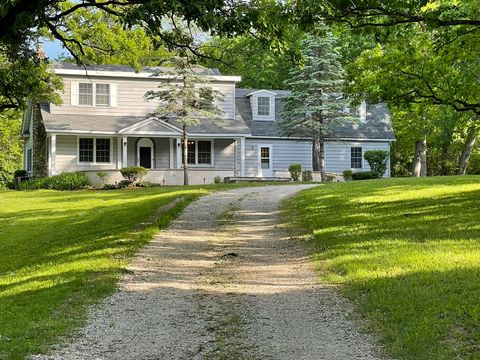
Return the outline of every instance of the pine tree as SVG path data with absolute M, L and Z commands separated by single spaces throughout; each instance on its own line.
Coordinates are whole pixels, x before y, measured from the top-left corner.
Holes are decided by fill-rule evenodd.
M 348 101 L 341 93 L 344 82 L 344 74 L 341 62 L 341 56 L 337 48 L 337 41 L 331 31 L 321 27 L 316 33 L 308 35 L 306 39 L 302 41 L 301 45 L 303 60 L 301 64 L 289 72 L 290 78 L 286 82 L 286 86 L 291 90 L 291 94 L 284 98 L 282 114 L 283 119 L 280 123 L 281 128 L 289 135 L 293 134 L 311 138 L 313 142 L 314 156 L 314 165 L 320 173 L 322 181 L 325 181 L 324 144 L 326 138 L 331 133 L 334 126 L 342 122 L 355 120 L 344 109 L 349 107 Z
M 183 171 L 184 169 L 184 185 L 188 185 L 188 135 L 187 128 L 200 125 L 204 121 L 214 121 L 224 112 L 216 106 L 215 101 L 221 101 L 224 97 L 217 91 L 208 86 L 208 69 L 192 65 L 187 56 L 177 56 L 170 59 L 171 70 L 163 71 L 157 75 L 165 75 L 165 73 L 171 75 L 169 80 L 161 83 L 156 91 L 150 91 L 145 94 L 146 100 L 151 100 L 155 99 L 160 100 L 160 105 L 155 111 L 153 115 L 167 122 L 172 122 L 182 127 Z

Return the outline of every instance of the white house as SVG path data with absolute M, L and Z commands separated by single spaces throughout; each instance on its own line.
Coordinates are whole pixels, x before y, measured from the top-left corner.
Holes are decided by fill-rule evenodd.
M 162 76 L 153 76 L 160 68 L 145 68 L 136 74 L 132 68 L 124 66 L 92 66 L 85 69 L 70 63 L 54 63 L 55 72 L 64 79 L 63 104 L 59 106 L 52 104 L 41 104 L 38 109 L 31 106 L 25 113 L 22 130 L 25 140 L 25 168 L 32 174 L 44 168 L 48 175 L 69 171 L 85 171 L 93 181 L 97 181 L 95 173 L 101 170 L 111 173 L 110 181 L 120 181 L 119 169 L 127 166 L 140 165 L 149 169 L 146 181 L 171 185 L 183 183 L 182 170 L 181 129 L 174 123 L 167 123 L 149 115 L 161 104 L 144 100 L 145 93 L 158 87 L 162 80 Z M 309 139 L 284 136 L 277 125 L 280 119 L 281 99 L 289 92 L 278 90 L 236 88 L 236 83 L 240 81 L 240 77 L 223 75 L 212 69 L 208 74 L 211 87 L 223 93 L 224 99 L 218 104 L 225 114 L 214 121 L 204 122 L 199 126 L 189 128 L 188 163 L 190 170 L 190 183 L 195 184 L 212 183 L 216 176 L 278 177 L 287 175 L 289 164 L 299 162 L 304 169 L 312 170 L 312 144 Z M 389 111 L 383 104 L 368 106 L 364 104 L 358 110 L 359 122 L 339 126 L 326 144 L 325 160 L 327 172 L 341 174 L 346 168 L 358 171 L 369 170 L 368 164 L 363 159 L 363 153 L 370 149 L 388 150 L 394 138 Z

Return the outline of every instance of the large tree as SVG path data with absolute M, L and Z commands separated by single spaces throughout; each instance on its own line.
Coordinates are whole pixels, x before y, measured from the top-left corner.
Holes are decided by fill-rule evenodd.
M 285 98 L 282 113 L 283 119 L 279 124 L 288 135 L 299 135 L 312 138 L 314 153 L 314 163 L 320 172 L 322 181 L 325 180 L 324 142 L 335 126 L 344 121 L 353 121 L 353 117 L 344 111 L 349 105 L 345 97 L 341 94 L 344 85 L 343 70 L 341 63 L 341 56 L 337 48 L 337 40 L 328 28 L 322 27 L 317 29 L 317 33 L 308 36 L 301 44 L 303 59 L 300 65 L 290 71 L 290 78 L 286 83 L 292 94 Z
M 174 57 L 170 59 L 172 67 L 167 73 L 165 69 L 159 74 L 168 74 L 172 77 L 168 80 L 160 83 L 157 90 L 148 91 L 145 96 L 147 100 L 159 100 L 160 104 L 153 115 L 167 122 L 172 122 L 181 126 L 182 130 L 182 143 L 184 179 L 184 185 L 188 185 L 188 128 L 200 125 L 204 121 L 214 122 L 221 116 L 223 112 L 216 104 L 223 99 L 221 94 L 208 85 L 208 76 L 209 70 L 193 65 L 190 61 L 188 56 L 184 55 L 183 57 Z

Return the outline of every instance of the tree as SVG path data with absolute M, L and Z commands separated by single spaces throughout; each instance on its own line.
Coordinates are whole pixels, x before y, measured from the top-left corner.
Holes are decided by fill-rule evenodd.
M 283 130 L 289 135 L 293 134 L 311 137 L 313 141 L 314 155 L 314 163 L 320 172 L 322 181 L 325 181 L 324 148 L 324 140 L 331 132 L 334 126 L 343 121 L 354 121 L 352 116 L 343 111 L 349 106 L 347 100 L 340 93 L 344 84 L 342 67 L 340 61 L 340 54 L 337 48 L 336 39 L 328 28 L 322 27 L 317 34 L 310 35 L 301 43 L 303 59 L 301 65 L 290 71 L 290 78 L 286 83 L 292 94 L 285 98 L 282 112 L 283 120 L 279 123 Z
M 172 122 L 180 125 L 182 129 L 182 138 L 184 181 L 184 185 L 188 185 L 188 128 L 199 125 L 204 121 L 214 121 L 224 112 L 216 106 L 215 102 L 223 99 L 220 93 L 208 86 L 208 70 L 193 66 L 188 57 L 185 55 L 182 57 L 174 57 L 169 61 L 173 67 L 170 73 L 173 77 L 165 83 L 161 83 L 157 90 L 147 92 L 145 96 L 147 100 L 160 100 L 161 104 L 156 110 L 153 115 L 167 122 Z M 164 70 L 161 74 L 165 74 Z
M 19 111 L 9 110 L 0 114 L 0 188 L 4 188 L 8 181 L 12 181 L 14 171 L 17 170 L 22 169 L 22 162 L 23 156 L 22 145 L 20 136 L 21 120 L 21 114 Z

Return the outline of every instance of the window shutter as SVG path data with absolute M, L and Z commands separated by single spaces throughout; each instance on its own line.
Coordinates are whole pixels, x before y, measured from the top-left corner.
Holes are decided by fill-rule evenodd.
M 276 120 L 275 109 L 275 96 L 270 96 L 270 116 L 269 116 L 271 120 L 275 121 Z
M 110 86 L 110 106 L 113 107 L 117 107 L 118 105 L 117 85 L 118 84 L 111 83 Z
M 71 105 L 74 106 L 78 106 L 78 99 L 79 93 L 78 89 L 79 87 L 79 83 L 77 82 L 71 82 Z

